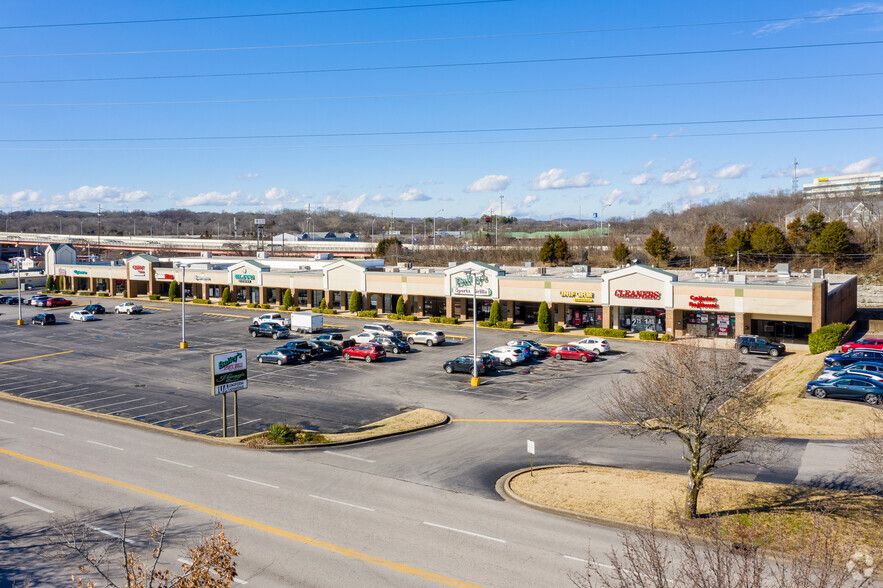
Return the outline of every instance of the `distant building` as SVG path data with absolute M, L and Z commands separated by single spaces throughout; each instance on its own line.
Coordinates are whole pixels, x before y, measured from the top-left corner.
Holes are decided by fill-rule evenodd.
M 883 203 L 878 200 L 873 201 L 821 200 L 823 201 L 810 202 L 785 216 L 785 222 L 786 226 L 798 217 L 805 221 L 808 215 L 815 212 L 821 212 L 824 216 L 826 221 L 842 220 L 851 228 L 867 227 L 878 220 L 883 210 Z
M 811 183 L 802 185 L 805 198 L 809 199 L 832 198 L 855 198 L 856 188 L 860 188 L 862 197 L 878 198 L 883 196 L 883 172 L 872 172 L 874 173 L 855 174 L 818 178 Z
M 281 245 L 286 242 L 303 241 L 359 241 L 358 236 L 354 233 L 346 232 L 342 233 L 322 232 L 305 232 L 301 233 L 283 233 L 276 235 L 272 238 L 273 245 Z

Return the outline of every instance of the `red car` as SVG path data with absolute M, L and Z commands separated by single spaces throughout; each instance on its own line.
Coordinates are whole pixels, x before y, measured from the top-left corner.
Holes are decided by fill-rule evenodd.
M 349 360 L 351 358 L 364 359 L 366 363 L 382 360 L 386 357 L 386 353 L 383 347 L 378 344 L 368 343 L 370 344 L 361 344 L 345 349 L 342 355 L 345 360 Z
M 841 345 L 841 350 L 844 352 L 854 349 L 879 349 L 883 350 L 883 339 L 864 338 L 857 341 L 845 343 Z
M 53 307 L 70 306 L 72 305 L 72 301 L 62 298 L 55 297 L 57 298 L 51 298 L 46 300 L 44 306 L 49 307 Z
M 556 359 L 560 360 L 564 359 L 573 360 L 579 360 L 583 362 L 589 362 L 594 360 L 598 356 L 594 353 L 572 345 L 563 345 L 553 349 L 550 354 Z

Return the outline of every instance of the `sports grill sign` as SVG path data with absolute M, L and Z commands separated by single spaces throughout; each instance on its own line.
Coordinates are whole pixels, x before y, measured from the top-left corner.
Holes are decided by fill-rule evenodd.
M 247 363 L 246 350 L 241 350 L 225 353 L 212 355 L 213 395 L 220 395 L 240 390 L 247 389 Z
M 473 284 L 475 284 L 475 297 L 492 297 L 494 294 L 492 285 L 488 276 L 484 274 L 479 274 L 463 273 L 458 276 L 451 276 L 451 296 L 473 296 Z

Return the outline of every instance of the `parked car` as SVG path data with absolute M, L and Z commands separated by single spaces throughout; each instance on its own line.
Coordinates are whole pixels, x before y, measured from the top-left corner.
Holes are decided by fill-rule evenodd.
M 17 297 L 9 297 L 9 298 L 6 303 L 10 305 L 18 305 L 19 303 L 19 298 Z M 26 301 L 22 300 L 21 302 L 23 303 Z
M 42 313 L 34 316 L 31 320 L 31 324 L 38 324 L 42 326 L 48 325 L 52 325 L 56 324 L 56 318 L 54 314 L 50 313 Z
M 7 304 L 10 297 L 8 296 L 0 296 L 0 304 Z
M 324 334 L 313 337 L 309 340 L 311 341 L 333 346 L 342 351 L 342 349 L 353 346 L 355 343 L 350 339 L 345 339 L 341 333 L 331 333 L 329 334 Z
M 132 302 L 124 302 L 114 307 L 114 313 L 119 314 L 124 313 L 129 315 L 134 314 L 138 314 L 143 311 L 143 307 Z
M 314 341 L 306 341 L 307 344 L 312 347 L 317 349 L 322 356 L 327 357 L 336 357 L 342 351 L 337 347 L 320 342 Z
M 872 349 L 883 350 L 883 339 L 869 338 L 864 338 L 857 341 L 844 343 L 841 346 L 841 352 L 845 352 L 850 350 L 859 348 L 866 349 Z
M 408 336 L 407 339 L 408 344 L 413 345 L 417 343 L 425 344 L 426 346 L 431 347 L 435 345 L 440 345 L 444 344 L 446 340 L 444 332 L 438 331 L 422 330 Z
M 27 305 L 38 306 L 34 303 L 40 300 L 45 300 L 50 298 L 50 296 L 43 294 L 35 295 L 27 299 L 22 300 L 23 304 Z
M 495 357 L 501 362 L 507 366 L 511 366 L 515 364 L 524 362 L 532 356 L 522 348 L 516 347 L 504 346 L 488 350 L 487 353 Z
M 871 377 L 878 377 L 883 378 L 883 363 L 865 362 L 859 362 L 846 366 L 839 366 L 825 367 L 817 379 L 820 380 L 828 380 L 833 379 L 848 371 L 848 372 Z
M 58 297 L 54 297 L 45 301 L 43 305 L 46 307 L 63 307 L 72 305 L 72 301 L 64 298 Z
M 90 311 L 94 314 L 106 314 L 106 308 L 99 304 L 91 304 L 84 307 L 84 310 Z
M 448 374 L 455 373 L 470 373 L 473 377 L 477 377 L 483 375 L 487 372 L 487 367 L 481 358 L 477 363 L 478 371 L 474 371 L 476 366 L 472 356 L 462 356 L 445 362 L 444 361 L 443 368 Z
M 610 346 L 608 340 L 598 337 L 587 337 L 576 341 L 567 343 L 567 345 L 581 348 L 593 352 L 597 355 L 602 355 L 610 351 Z
M 95 316 L 92 312 L 85 310 L 77 310 L 71 312 L 69 316 L 70 319 L 76 321 L 92 321 L 97 320 Z
M 380 336 L 375 337 L 373 342 L 384 347 L 385 350 L 394 354 L 408 353 L 410 350 L 410 346 L 403 341 L 395 337 Z
M 258 363 L 275 363 L 279 365 L 294 363 L 298 359 L 298 355 L 293 351 L 283 348 L 277 348 L 272 350 L 258 354 L 257 359 Z
M 264 323 L 257 325 L 248 325 L 248 331 L 252 337 L 256 337 L 260 336 L 271 337 L 274 339 L 284 338 L 288 338 L 290 333 L 288 329 L 277 324 L 273 323 Z
M 507 345 L 513 346 L 515 345 L 525 347 L 529 350 L 534 357 L 545 357 L 550 355 L 550 349 L 532 340 L 514 340 L 508 342 Z
M 298 358 L 302 361 L 308 361 L 312 359 L 318 359 L 322 357 L 324 353 L 320 347 L 311 344 L 307 341 L 291 341 L 286 343 L 279 348 L 287 349 L 297 354 Z
M 255 318 L 254 317 L 252 324 L 257 325 L 264 323 L 274 323 L 287 328 L 291 328 L 291 323 L 290 319 L 286 319 L 281 313 L 267 313 Z
M 883 403 L 883 383 L 876 380 L 861 376 L 851 375 L 831 380 L 817 380 L 809 382 L 806 387 L 807 392 L 818 398 L 841 398 L 851 400 L 863 400 L 870 405 L 877 405 Z
M 388 336 L 393 336 L 402 339 L 404 334 L 399 330 L 394 329 L 393 327 L 387 324 L 382 324 L 379 323 L 375 324 L 367 324 L 363 326 L 363 332 L 371 332 L 375 334 L 380 334 Z
M 553 357 L 558 360 L 579 360 L 585 363 L 593 361 L 597 356 L 594 352 L 572 345 L 561 345 L 563 346 L 555 347 L 551 352 Z
M 735 337 L 734 347 L 743 354 L 753 353 L 766 354 L 772 357 L 777 357 L 785 353 L 785 346 L 782 344 L 771 342 L 764 338 L 756 335 L 743 335 Z
M 373 343 L 377 337 L 377 333 L 371 332 L 366 331 L 350 337 L 350 339 L 356 344 L 364 344 Z
M 847 366 L 859 362 L 883 362 L 883 350 L 854 349 L 845 353 L 838 353 L 830 354 L 823 359 L 826 366 Z
M 343 357 L 346 361 L 352 358 L 359 359 L 363 359 L 367 363 L 384 359 L 386 357 L 386 353 L 382 346 L 378 344 L 369 343 L 367 344 L 359 344 L 347 349 L 343 351 Z

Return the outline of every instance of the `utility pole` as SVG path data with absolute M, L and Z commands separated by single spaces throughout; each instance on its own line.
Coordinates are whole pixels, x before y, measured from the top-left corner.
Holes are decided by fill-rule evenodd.
M 101 206 L 99 203 L 98 208 L 98 222 L 97 245 L 97 252 L 98 258 L 100 261 L 101 253 L 100 247 L 101 233 Z
M 503 196 L 501 193 L 500 198 L 500 213 L 497 217 L 496 228 L 496 233 L 495 237 L 496 245 L 499 245 L 499 220 L 503 213 Z
M 794 158 L 793 164 L 794 172 L 793 170 L 792 187 L 792 195 L 797 193 L 798 182 L 797 173 L 798 162 L 796 158 Z

